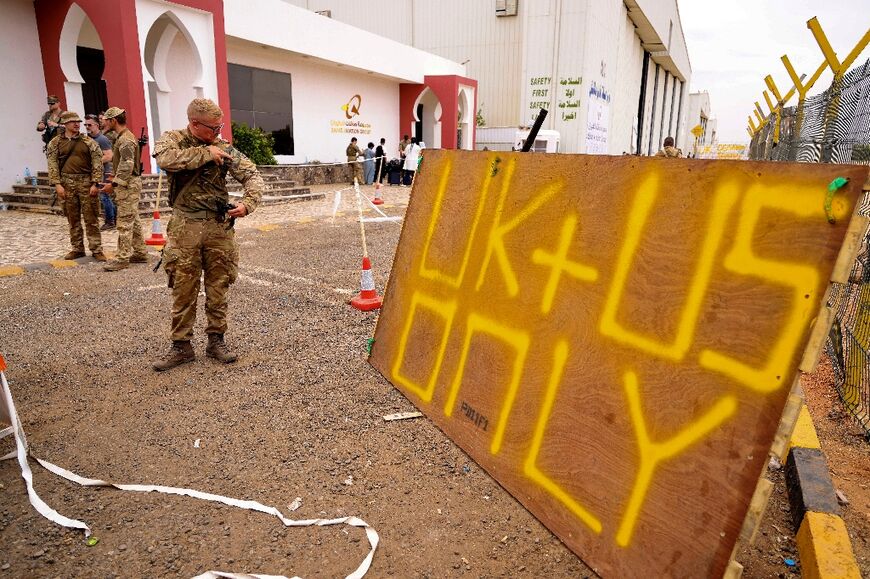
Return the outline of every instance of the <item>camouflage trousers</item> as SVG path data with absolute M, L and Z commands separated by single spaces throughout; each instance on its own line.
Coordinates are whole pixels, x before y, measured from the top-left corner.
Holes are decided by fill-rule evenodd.
M 146 255 L 147 251 L 142 232 L 142 225 L 139 215 L 139 205 L 141 194 L 141 179 L 133 176 L 126 187 L 118 185 L 114 189 L 114 199 L 117 207 L 116 226 L 118 233 L 118 249 L 116 259 L 120 261 L 129 261 L 132 255 Z
M 362 163 L 358 162 L 350 162 L 352 169 L 352 183 L 354 178 L 361 185 L 365 184 L 363 173 Z
M 102 251 L 99 223 L 99 212 L 100 204 L 99 195 L 90 196 L 89 191 L 91 184 L 90 175 L 61 175 L 61 183 L 67 195 L 63 201 L 63 209 L 69 224 L 70 241 L 73 251 L 84 252 L 84 233 L 86 233 L 88 241 L 88 248 L 92 253 L 98 253 Z M 82 225 L 84 220 L 84 232 Z
M 176 341 L 189 341 L 193 333 L 200 287 L 200 276 L 204 276 L 205 302 L 205 311 L 207 319 L 206 333 L 225 333 L 227 328 L 227 294 L 229 287 L 236 279 L 238 271 L 238 250 L 233 229 L 227 230 L 227 224 L 218 222 L 213 219 L 193 220 L 181 212 L 173 214 L 167 229 L 168 238 L 164 253 L 164 262 L 173 296 L 173 304 L 171 314 L 171 340 Z

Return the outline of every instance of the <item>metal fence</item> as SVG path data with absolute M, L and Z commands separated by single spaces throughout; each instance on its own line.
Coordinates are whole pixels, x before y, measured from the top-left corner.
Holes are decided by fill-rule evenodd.
M 844 75 L 823 93 L 806 99 L 797 106 L 784 108 L 771 114 L 753 137 L 750 146 L 749 159 L 761 160 L 861 164 L 870 165 L 870 59 Z M 836 315 L 826 346 L 834 370 L 835 386 L 845 407 L 855 418 L 870 440 L 870 228 L 868 228 L 847 284 L 834 284 L 828 304 Z M 858 213 L 870 216 L 870 193 L 865 195 Z

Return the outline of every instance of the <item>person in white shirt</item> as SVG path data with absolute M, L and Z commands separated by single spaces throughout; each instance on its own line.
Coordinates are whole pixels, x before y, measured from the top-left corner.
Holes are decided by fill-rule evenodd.
M 417 142 L 417 138 L 412 138 L 410 144 L 405 147 L 404 152 L 405 157 L 404 164 L 404 171 L 403 185 L 412 183 L 414 175 L 418 167 L 421 148 Z

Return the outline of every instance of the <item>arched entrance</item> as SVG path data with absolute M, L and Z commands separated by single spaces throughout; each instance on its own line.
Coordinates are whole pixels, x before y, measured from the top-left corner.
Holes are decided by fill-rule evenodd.
M 473 89 L 466 87 L 461 87 L 459 91 L 458 100 L 458 109 L 457 148 L 469 150 L 473 149 L 473 134 L 475 118 Z
M 80 6 L 74 3 L 69 8 L 61 33 L 59 48 L 61 69 L 65 78 L 64 87 L 67 109 L 81 114 L 98 113 L 108 107 L 107 87 L 103 75 L 105 67 L 105 56 L 101 39 L 93 23 Z
M 165 130 L 181 128 L 187 124 L 186 108 L 192 99 L 203 96 L 202 76 L 203 68 L 199 53 L 195 47 L 190 34 L 177 17 L 171 12 L 166 12 L 154 21 L 147 35 L 144 50 L 145 73 L 150 112 L 152 134 L 156 136 Z
M 415 121 L 413 128 L 412 135 L 424 142 L 427 148 L 441 148 L 441 125 L 442 109 L 440 101 L 433 91 L 427 86 L 419 96 L 416 101 L 413 108 Z

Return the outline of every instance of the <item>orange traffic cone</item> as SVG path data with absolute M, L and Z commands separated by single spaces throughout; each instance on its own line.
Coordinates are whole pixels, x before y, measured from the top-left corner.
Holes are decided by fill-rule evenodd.
M 373 199 L 372 203 L 375 205 L 380 205 L 384 204 L 384 202 L 381 195 L 380 187 L 376 186 L 374 199 Z
M 145 245 L 156 246 L 165 246 L 166 241 L 161 231 L 160 215 L 159 211 L 154 211 L 153 215 L 151 236 L 145 240 Z
M 361 292 L 349 302 L 353 307 L 361 311 L 369 311 L 380 308 L 382 304 L 382 299 L 377 293 L 375 287 L 369 258 L 363 256 L 361 278 Z
M 153 216 L 152 227 L 152 233 L 150 237 L 144 241 L 146 245 L 155 246 L 164 246 L 166 241 L 161 231 L 160 216 L 159 210 L 163 177 L 163 172 L 158 166 L 157 170 L 158 174 L 158 183 Z

